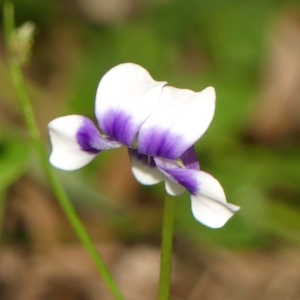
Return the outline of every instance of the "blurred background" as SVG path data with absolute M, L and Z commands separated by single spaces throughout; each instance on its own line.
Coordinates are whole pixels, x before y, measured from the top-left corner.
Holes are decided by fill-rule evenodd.
M 108 70 L 119 63 L 132 62 L 143 65 L 157 81 L 168 81 L 169 85 L 199 91 L 209 85 L 214 86 L 217 94 L 217 105 L 215 117 L 208 131 L 196 145 L 201 168 L 216 177 L 224 188 L 229 202 L 239 205 L 242 209 L 222 229 L 214 230 L 205 227 L 195 221 L 191 213 L 189 194 L 185 194 L 176 200 L 176 218 L 174 244 L 174 265 L 172 277 L 172 300 L 220 299 L 300 299 L 300 53 L 300 3 L 295 0 L 263 0 L 257 1 L 235 0 L 189 0 L 66 0 L 62 1 L 14 0 L 17 26 L 29 20 L 36 24 L 36 34 L 30 62 L 24 70 L 36 117 L 46 145 L 50 152 L 47 123 L 57 117 L 68 114 L 82 114 L 94 119 L 94 99 L 99 80 Z M 76 238 L 44 179 L 24 125 L 11 80 L 5 55 L 3 32 L 1 26 L 0 55 L 0 213 L 1 218 L 0 245 L 0 300 L 31 300 L 48 299 L 79 300 L 112 299 L 86 253 Z M 96 245 L 127 298 L 131 300 L 156 300 L 159 268 L 159 253 L 164 189 L 162 184 L 152 187 L 141 186 L 132 177 L 126 148 L 103 153 L 84 169 L 73 172 L 55 171 L 65 187 Z

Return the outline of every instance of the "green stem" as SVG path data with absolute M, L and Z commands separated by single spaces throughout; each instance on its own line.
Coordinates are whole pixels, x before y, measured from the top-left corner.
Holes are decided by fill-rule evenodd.
M 106 267 L 102 259 L 99 255 L 93 243 L 87 233 L 63 187 L 54 174 L 53 170 L 48 161 L 48 155 L 39 132 L 35 119 L 33 110 L 30 99 L 27 92 L 20 64 L 17 59 L 14 58 L 10 47 L 10 40 L 15 29 L 14 20 L 14 6 L 10 3 L 5 3 L 4 10 L 4 24 L 7 48 L 9 60 L 9 65 L 12 78 L 24 119 L 32 141 L 37 152 L 38 153 L 40 162 L 45 175 L 61 207 L 82 244 L 86 248 L 98 271 L 113 295 L 116 300 L 125 300 L 110 273 Z
M 166 193 L 165 198 L 165 202 L 163 220 L 162 238 L 161 255 L 160 271 L 159 290 L 159 300 L 166 300 L 170 299 L 170 281 L 171 277 L 172 255 L 173 233 L 174 221 L 175 209 L 175 205 L 174 198 L 170 196 Z
M 1 244 L 3 229 L 3 223 L 5 207 L 5 195 L 4 191 L 1 190 L 0 193 L 0 242 Z

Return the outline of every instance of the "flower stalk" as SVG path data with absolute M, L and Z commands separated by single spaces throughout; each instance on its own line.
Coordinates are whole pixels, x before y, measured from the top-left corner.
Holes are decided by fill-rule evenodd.
M 14 18 L 14 8 L 12 3 L 5 3 L 4 8 L 4 25 L 8 58 L 10 71 L 21 110 L 31 139 L 39 157 L 40 163 L 46 178 L 61 207 L 82 244 L 88 252 L 97 269 L 104 281 L 116 300 L 125 300 L 121 293 L 114 280 L 104 263 L 93 243 L 87 233 L 78 215 L 60 182 L 56 178 L 52 169 L 48 161 L 48 155 L 39 132 L 36 122 L 32 106 L 26 87 L 22 71 L 22 66 L 25 61 L 21 56 L 23 54 L 15 50 L 14 45 L 20 45 L 19 42 L 26 47 L 30 47 L 32 43 L 32 36 L 28 35 L 28 40 L 23 41 L 21 40 L 15 41 L 14 39 L 21 35 L 17 34 L 16 33 Z M 31 49 L 23 49 L 27 54 Z M 21 36 L 22 40 L 25 36 Z
M 175 206 L 174 197 L 169 196 L 166 192 L 165 197 L 165 201 L 163 217 L 162 237 L 161 250 L 160 272 L 159 287 L 159 300 L 170 300 L 170 283 L 171 279 L 172 259 L 173 232 L 174 224 Z

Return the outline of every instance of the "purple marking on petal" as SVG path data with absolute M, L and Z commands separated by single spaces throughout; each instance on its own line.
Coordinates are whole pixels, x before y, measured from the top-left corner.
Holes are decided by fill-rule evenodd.
M 188 169 L 181 169 L 180 168 L 176 169 L 168 170 L 168 174 L 179 184 L 185 187 L 191 194 L 195 195 L 196 193 L 199 189 L 199 185 L 196 179 L 195 178 L 194 170 Z
M 141 154 L 135 149 L 128 148 L 128 150 L 131 158 L 132 157 L 133 157 L 140 161 L 142 164 L 147 165 L 147 166 L 152 168 L 156 168 L 156 163 L 155 165 L 154 158 L 152 156 L 148 156 L 148 155 Z
M 93 154 L 96 154 L 100 152 L 100 149 L 93 147 L 93 141 L 97 140 L 99 134 L 95 127 L 93 123 L 85 119 L 82 125 L 76 134 L 76 139 L 82 150 Z
M 100 134 L 98 130 L 91 120 L 85 118 L 82 124 L 78 130 L 76 134 L 76 139 L 82 150 L 89 153 L 94 154 L 96 154 L 103 150 L 106 150 L 121 147 L 118 143 L 113 141 L 109 141 L 103 138 Z
M 132 118 L 130 115 L 128 115 L 122 111 L 118 111 L 110 110 L 103 116 L 98 120 L 101 128 L 105 134 L 107 134 L 110 138 L 128 146 L 130 146 L 133 144 L 137 130 L 133 125 Z
M 198 171 L 193 169 L 181 168 L 175 161 L 164 159 L 158 158 L 154 158 L 154 160 L 158 169 L 170 180 L 181 185 L 187 189 L 190 193 L 194 195 L 199 189 L 199 184 L 197 180 L 197 176 L 196 175 Z
M 197 159 L 195 148 L 196 147 L 192 146 L 183 153 L 180 157 L 181 160 L 185 167 L 189 169 L 200 170 L 200 165 Z
M 148 134 L 143 138 L 138 140 L 138 151 L 143 154 L 171 159 L 179 158 L 182 153 L 182 144 L 183 140 L 180 135 L 171 134 L 165 131 L 162 131 L 158 129 L 149 129 Z

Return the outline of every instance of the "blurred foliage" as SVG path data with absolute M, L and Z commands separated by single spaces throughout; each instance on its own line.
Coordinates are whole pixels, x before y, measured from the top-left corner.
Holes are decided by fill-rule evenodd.
M 18 135 L 11 132 L 9 133 L 6 131 L 0 129 L 0 236 L 2 236 L 2 228 L 3 214 L 5 210 L 5 201 L 7 190 L 11 185 L 25 173 L 28 165 L 29 151 L 28 146 L 23 140 L 18 137 Z
M 15 136 L 7 135 L 4 133 L 0 132 L 0 193 L 2 193 L 15 181 L 21 176 L 24 171 L 28 161 L 29 154 L 28 147 L 26 143 Z
M 268 247 L 278 243 L 287 242 L 299 244 L 300 240 L 300 200 L 299 169 L 300 163 L 299 144 L 283 148 L 270 148 L 257 144 L 246 144 L 242 142 L 244 130 L 247 126 L 252 104 L 258 92 L 260 80 L 260 72 L 264 62 L 265 40 L 267 31 L 275 24 L 278 17 L 291 4 L 298 1 L 275 0 L 249 1 L 244 0 L 184 1 L 167 1 L 148 3 L 146 7 L 128 18 L 107 24 L 94 24 L 86 20 L 69 2 L 28 0 L 23 2 L 15 0 L 17 16 L 20 23 L 30 19 L 37 24 L 39 32 L 37 39 L 42 39 L 43 31 L 49 31 L 56 22 L 64 26 L 66 12 L 70 13 L 66 17 L 75 29 L 69 34 L 76 34 L 80 48 L 68 80 L 68 96 L 63 106 L 63 114 L 76 113 L 93 117 L 94 98 L 98 82 L 106 71 L 117 64 L 128 61 L 140 64 L 148 70 L 156 80 L 167 80 L 170 85 L 196 90 L 200 90 L 208 85 L 215 86 L 217 94 L 217 108 L 214 120 L 207 134 L 196 144 L 202 169 L 214 175 L 223 185 L 228 201 L 240 205 L 243 209 L 221 230 L 212 230 L 204 227 L 193 219 L 190 209 L 190 200 L 187 194 L 177 199 L 177 225 L 178 235 L 186 236 L 200 243 L 215 243 L 228 247 Z M 24 145 L 17 139 L 11 138 L 1 142 L 1 170 L 0 175 L 3 188 L 12 183 L 18 176 L 25 157 Z M 98 168 L 105 164 L 106 158 L 99 159 L 76 175 L 81 174 L 85 185 L 93 191 L 92 182 Z M 151 190 L 156 195 L 163 190 L 159 187 L 145 188 L 148 194 Z M 125 227 L 126 235 L 130 236 L 128 220 Z M 111 153 L 102 155 L 110 158 L 115 154 Z

